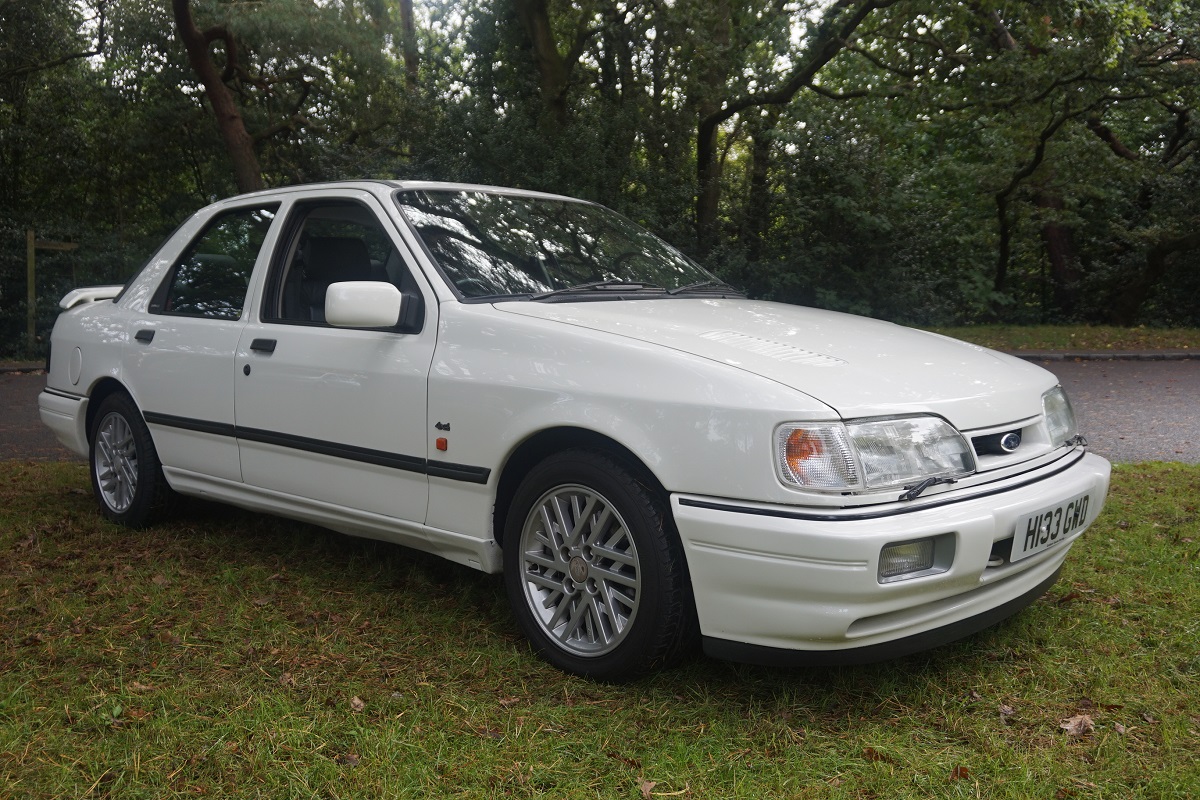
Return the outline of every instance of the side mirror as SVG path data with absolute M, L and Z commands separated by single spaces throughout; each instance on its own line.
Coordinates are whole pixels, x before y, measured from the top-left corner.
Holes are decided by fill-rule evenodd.
M 359 328 L 389 328 L 398 325 L 402 311 L 403 299 L 400 290 L 393 284 L 381 281 L 349 281 L 330 284 L 326 292 L 325 305 L 325 318 L 327 323 L 336 327 Z

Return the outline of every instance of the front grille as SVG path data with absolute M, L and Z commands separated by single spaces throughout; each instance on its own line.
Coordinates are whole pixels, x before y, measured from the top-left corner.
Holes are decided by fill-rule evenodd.
M 1017 451 L 1023 441 L 1021 428 L 973 437 L 971 441 L 976 455 L 1008 455 Z M 1015 438 L 1016 447 L 1010 446 Z

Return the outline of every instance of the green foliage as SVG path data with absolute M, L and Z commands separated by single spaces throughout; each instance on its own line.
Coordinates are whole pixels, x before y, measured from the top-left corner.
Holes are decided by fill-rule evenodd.
M 191 0 L 196 23 L 213 32 L 210 56 L 226 75 L 269 185 L 368 176 L 476 181 L 577 194 L 615 207 L 760 296 L 927 324 L 984 321 L 1200 324 L 1200 192 L 1200 9 L 1178 0 L 967 4 L 904 0 L 891 5 L 760 2 L 632 4 L 601 0 L 418 2 L 415 7 L 416 73 L 405 68 L 404 0 Z M 122 281 L 162 237 L 194 208 L 235 191 L 230 162 L 197 77 L 188 65 L 168 3 L 0 0 L 0 351 L 35 351 L 40 345 L 24 341 L 24 232 L 81 243 L 75 254 L 39 253 L 39 336 L 52 324 L 54 299 L 73 281 Z M 738 107 L 716 130 L 714 172 L 696 163 L 703 119 Z M 530 24 L 543 8 L 553 50 L 538 51 Z M 562 95 L 547 94 L 546 59 L 566 76 Z M 865 11 L 845 42 L 829 33 L 861 8 Z M 809 81 L 786 91 L 788 79 L 807 63 L 820 63 Z M 703 194 L 702 174 L 715 175 L 715 194 Z

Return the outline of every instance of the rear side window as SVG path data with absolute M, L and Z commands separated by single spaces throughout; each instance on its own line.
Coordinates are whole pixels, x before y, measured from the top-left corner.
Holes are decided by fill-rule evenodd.
M 231 320 L 237 320 L 241 316 L 251 272 L 279 205 L 236 209 L 217 216 L 190 245 L 176 262 L 150 305 L 150 312 Z

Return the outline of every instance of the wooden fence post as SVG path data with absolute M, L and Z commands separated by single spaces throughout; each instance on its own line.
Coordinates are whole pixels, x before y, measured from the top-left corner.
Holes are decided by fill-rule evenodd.
M 32 347 L 35 339 L 36 298 L 35 270 L 36 250 L 36 236 L 33 228 L 28 228 L 26 232 L 27 268 L 27 342 L 26 347 Z
M 27 228 L 26 234 L 27 264 L 27 347 L 32 348 L 35 340 L 36 328 L 36 250 L 40 249 L 63 252 L 73 251 L 78 247 L 78 243 L 63 242 L 44 240 L 37 240 L 34 228 Z M 74 265 L 72 265 L 72 276 L 74 284 Z

